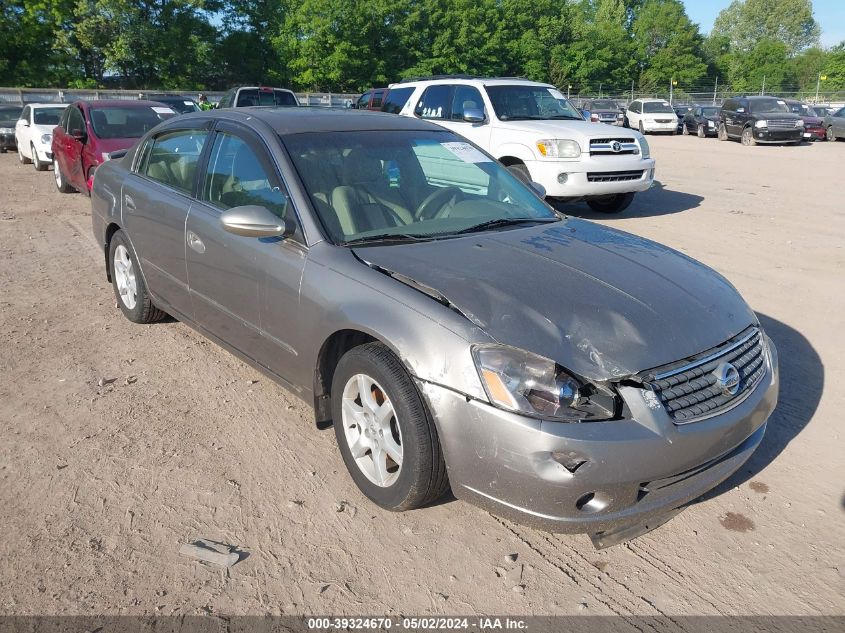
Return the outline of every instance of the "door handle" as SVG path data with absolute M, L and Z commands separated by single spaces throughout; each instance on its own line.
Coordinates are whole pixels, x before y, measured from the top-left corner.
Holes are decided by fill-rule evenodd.
M 133 198 L 129 195 L 125 195 L 124 202 L 125 200 L 125 206 L 128 211 L 134 211 L 136 210 L 136 206 Z
M 197 253 L 202 254 L 206 251 L 205 246 L 201 239 L 192 231 L 187 231 L 187 242 L 189 247 Z

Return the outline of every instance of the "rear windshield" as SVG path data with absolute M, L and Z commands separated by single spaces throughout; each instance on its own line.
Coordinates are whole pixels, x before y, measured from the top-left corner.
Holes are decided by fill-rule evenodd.
M 643 105 L 643 113 L 667 113 L 676 114 L 672 107 L 668 102 L 644 102 Z
M 704 107 L 700 110 L 702 111 L 702 115 L 706 117 L 715 116 L 719 114 L 720 108 L 718 107 Z
M 20 106 L 0 106 L 0 120 L 11 120 L 19 118 L 23 108 Z
M 615 102 L 607 100 L 602 101 L 594 101 L 591 105 L 594 110 L 617 110 L 618 106 Z
M 34 124 L 39 125 L 58 125 L 61 116 L 64 111 L 65 107 L 56 107 L 54 108 L 39 108 L 34 110 L 34 117 L 33 115 Z
M 125 138 L 139 138 L 162 121 L 175 116 L 175 112 L 167 106 L 151 106 L 121 107 L 113 107 L 92 109 L 90 114 L 92 127 L 97 137 L 102 139 Z
M 293 93 L 287 90 L 269 89 L 242 89 L 238 96 L 236 107 L 263 106 L 288 107 L 298 106 L 298 103 Z
M 763 99 L 749 100 L 749 105 L 750 111 L 754 113 L 775 112 L 782 112 L 786 113 L 790 112 L 789 107 L 783 99 L 765 98 Z
M 381 107 L 381 111 L 397 114 L 400 112 L 407 102 L 414 90 L 412 87 L 400 88 L 390 89 L 387 94 L 384 102 Z
M 172 98 L 163 99 L 150 97 L 150 100 L 157 101 L 166 105 L 178 113 L 181 114 L 199 111 L 200 109 L 196 103 L 192 99 Z

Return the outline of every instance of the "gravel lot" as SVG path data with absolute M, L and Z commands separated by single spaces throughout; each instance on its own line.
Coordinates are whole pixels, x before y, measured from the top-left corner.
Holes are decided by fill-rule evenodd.
M 18 164 L 15 154 L 0 155 L 0 433 L 0 614 L 193 614 L 197 613 L 472 614 L 845 614 L 845 456 L 842 421 L 845 408 L 845 200 L 840 187 L 845 143 L 753 148 L 694 137 L 650 137 L 660 182 L 620 217 L 589 217 L 675 247 L 726 274 L 757 312 L 781 353 L 782 396 L 761 449 L 729 482 L 664 526 L 631 543 L 596 552 L 586 536 L 552 535 L 521 527 L 455 500 L 401 515 L 379 510 L 359 494 L 344 470 L 331 430 L 317 431 L 309 409 L 275 384 L 177 321 L 141 327 L 127 322 L 118 310 L 90 229 L 88 197 L 58 194 L 51 175 Z M 199 536 L 237 545 L 249 554 L 226 573 L 179 555 L 179 544 Z

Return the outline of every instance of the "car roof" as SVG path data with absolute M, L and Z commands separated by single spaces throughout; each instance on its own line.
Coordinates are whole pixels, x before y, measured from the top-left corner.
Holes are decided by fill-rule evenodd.
M 29 106 L 33 108 L 61 107 L 65 107 L 70 104 L 64 103 L 36 102 L 38 103 L 27 103 L 23 106 Z
M 552 84 L 537 82 L 521 78 L 499 77 L 472 77 L 457 76 L 453 77 L 440 77 L 429 79 L 423 78 L 403 81 L 403 82 L 391 84 L 389 88 L 412 87 L 417 85 L 458 84 L 476 85 L 481 84 L 487 86 L 510 85 L 529 85 L 555 88 Z
M 297 108 L 277 108 L 269 106 L 253 106 L 241 108 L 214 110 L 183 115 L 171 121 L 185 122 L 192 118 L 229 120 L 243 123 L 253 119 L 260 120 L 282 136 L 310 132 L 379 131 L 386 130 L 430 131 L 448 132 L 443 127 L 413 118 L 375 111 L 338 109 L 304 106 Z
M 664 102 L 668 103 L 668 99 L 652 98 L 641 98 L 637 100 L 643 103 L 650 102 Z
M 232 90 L 242 90 L 246 89 L 249 90 L 259 90 L 263 89 L 268 90 L 279 90 L 288 92 L 292 92 L 294 91 L 288 88 L 270 86 L 262 85 L 245 85 L 243 86 L 237 86 L 229 89 Z
M 124 100 L 118 99 L 102 99 L 98 100 L 80 100 L 73 103 L 86 105 L 90 108 L 128 107 L 152 107 L 158 105 L 160 102 L 153 100 L 142 100 L 128 99 Z

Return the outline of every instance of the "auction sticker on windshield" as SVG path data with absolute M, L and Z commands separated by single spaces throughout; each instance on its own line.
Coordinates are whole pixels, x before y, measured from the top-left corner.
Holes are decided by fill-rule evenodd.
M 470 144 L 461 142 L 448 142 L 440 144 L 466 163 L 471 163 L 492 162 L 491 159 Z
M 557 89 L 549 88 L 548 87 L 548 92 L 550 93 L 553 98 L 560 100 L 564 100 L 565 98 L 563 94 L 559 91 Z

